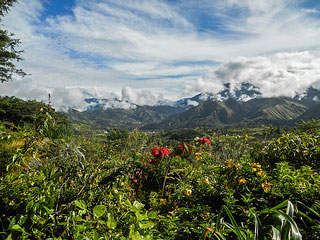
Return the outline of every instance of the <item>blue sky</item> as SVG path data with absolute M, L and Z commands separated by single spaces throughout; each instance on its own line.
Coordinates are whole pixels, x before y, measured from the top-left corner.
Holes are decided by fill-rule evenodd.
M 84 98 L 90 96 L 105 98 L 116 96 L 138 104 L 155 104 L 164 98 L 175 100 L 201 92 L 216 93 L 223 87 L 223 83 L 228 82 L 235 88 L 243 82 L 247 82 L 257 85 L 265 96 L 292 95 L 303 92 L 309 86 L 319 87 L 320 2 L 314 0 L 165 0 L 21 0 L 3 20 L 4 26 L 20 38 L 25 60 L 18 65 L 31 75 L 23 79 L 17 78 L 12 83 L 3 84 L 0 90 L 1 95 L 9 94 L 25 98 L 35 98 L 43 101 L 49 92 L 53 95 L 56 106 L 75 106 L 81 108 Z

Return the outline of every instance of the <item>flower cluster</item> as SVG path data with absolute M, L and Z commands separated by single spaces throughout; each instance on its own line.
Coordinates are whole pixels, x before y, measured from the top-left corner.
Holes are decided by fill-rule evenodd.
M 272 184 L 267 182 L 265 182 L 261 184 L 262 187 L 265 192 L 269 192 L 270 190 L 270 186 L 271 188 Z
M 199 140 L 202 145 L 207 144 L 209 147 L 211 143 L 210 139 L 206 138 L 200 138 Z
M 153 163 L 157 162 L 157 160 L 166 156 L 169 156 L 171 152 L 168 148 L 162 147 L 154 147 L 153 149 L 152 147 L 151 153 L 155 158 L 151 160 L 151 163 Z
M 192 145 L 184 143 L 181 143 L 178 147 L 176 151 L 175 150 L 175 155 L 179 157 L 183 156 L 181 155 L 187 156 L 191 154 L 192 154 L 193 151 L 192 146 Z
M 170 150 L 164 147 L 160 148 L 161 147 L 155 147 L 153 148 L 152 149 L 151 154 L 155 157 L 161 157 L 168 156 L 170 154 Z
M 261 176 L 261 177 L 265 175 L 263 171 L 262 172 L 262 168 L 260 164 L 258 163 L 252 163 L 254 173 L 255 171 L 257 175 Z

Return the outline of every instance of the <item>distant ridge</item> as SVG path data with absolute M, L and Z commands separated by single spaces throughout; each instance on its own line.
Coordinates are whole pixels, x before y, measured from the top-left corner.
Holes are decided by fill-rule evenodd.
M 320 91 L 310 87 L 305 94 L 291 98 L 286 97 L 270 98 L 262 98 L 259 94 L 258 89 L 248 84 L 243 84 L 241 88 L 231 93 L 230 90 L 230 85 L 226 85 L 226 89 L 218 94 L 209 94 L 201 93 L 191 98 L 185 98 L 175 102 L 166 101 L 164 100 L 156 106 L 145 106 L 133 105 L 125 101 L 117 99 L 99 99 L 91 98 L 86 100 L 90 105 L 86 111 L 81 112 L 73 109 L 68 111 L 69 119 L 77 123 L 85 121 L 89 122 L 94 126 L 98 128 L 140 128 L 143 130 L 153 130 L 183 128 L 194 128 L 199 127 L 214 128 L 237 127 L 252 127 L 264 125 L 288 126 L 293 124 L 302 120 L 316 119 L 320 119 Z M 120 108 L 118 104 L 130 104 L 128 109 Z M 245 102 L 245 98 L 252 98 Z

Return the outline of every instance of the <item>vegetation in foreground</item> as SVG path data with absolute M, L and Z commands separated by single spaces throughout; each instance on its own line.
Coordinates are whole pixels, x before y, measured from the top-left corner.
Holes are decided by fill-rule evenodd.
M 26 119 L 22 113 L 21 122 L 15 115 L 15 123 L 10 119 L 12 107 L 2 112 L 0 154 L 0 239 L 207 239 L 320 239 L 320 204 L 319 187 L 320 147 L 319 143 L 320 121 L 306 122 L 289 131 L 283 132 L 279 131 L 277 137 L 257 138 L 245 132 L 231 135 L 199 131 L 199 136 L 185 137 L 177 140 L 162 138 L 158 133 L 150 134 L 137 131 L 114 130 L 104 134 L 94 134 L 85 125 L 74 128 L 49 106 L 32 103 L 37 111 Z

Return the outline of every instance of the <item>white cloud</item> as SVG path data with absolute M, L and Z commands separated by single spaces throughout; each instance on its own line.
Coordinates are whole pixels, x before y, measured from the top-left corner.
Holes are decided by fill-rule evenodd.
M 314 68 L 297 73 L 291 73 L 282 68 L 286 61 L 297 69 L 296 64 L 302 64 L 306 55 L 314 56 L 310 64 L 317 64 L 317 56 L 312 52 L 319 47 L 320 31 L 320 20 L 309 13 L 316 13 L 316 9 L 302 9 L 296 0 L 222 0 L 218 1 L 202 0 L 196 1 L 190 0 L 174 2 L 158 0 L 124 0 L 92 1 L 78 0 L 72 10 L 72 14 L 48 17 L 41 22 L 44 7 L 41 0 L 20 0 L 18 5 L 10 11 L 4 20 L 4 26 L 17 35 L 22 41 L 21 48 L 25 50 L 23 56 L 26 60 L 18 65 L 31 75 L 33 88 L 28 88 L 29 92 L 20 91 L 19 96 L 29 97 L 37 97 L 39 92 L 46 92 L 50 89 L 62 89 L 58 94 L 64 96 L 71 90 L 70 97 L 62 97 L 58 102 L 72 104 L 72 97 L 79 99 L 81 94 L 74 89 L 89 89 L 97 86 L 110 92 L 120 92 L 125 85 L 140 93 L 136 95 L 128 90 L 127 94 L 136 102 L 145 102 L 148 98 L 147 91 L 168 96 L 172 99 L 182 97 L 182 90 L 186 85 L 187 93 L 205 90 L 209 92 L 222 91 L 224 78 L 236 79 L 255 78 L 250 72 L 258 72 L 259 67 L 265 69 L 270 65 L 268 73 L 274 77 L 266 77 L 259 86 L 264 89 L 267 96 L 277 93 L 280 86 L 288 88 L 282 80 L 282 85 L 273 79 L 289 79 L 296 83 L 295 79 L 318 74 Z M 285 50 L 291 57 L 274 57 L 281 66 L 273 66 L 270 53 L 285 54 Z M 225 63 L 219 68 L 224 74 L 220 80 L 219 72 L 209 72 L 214 67 L 212 61 Z M 238 73 L 242 76 L 232 76 L 237 70 L 228 73 L 223 69 L 232 69 L 232 64 L 239 64 Z M 214 26 L 200 31 L 201 19 L 205 14 L 208 26 Z M 297 92 L 307 84 L 317 84 L 317 81 L 305 80 L 305 84 L 298 84 Z M 17 81 L 17 88 L 25 85 L 23 81 Z M 7 94 L 18 94 L 15 89 L 10 89 Z M 262 64 L 249 63 L 249 59 L 254 59 Z M 286 94 L 293 95 L 293 89 L 289 88 Z M 290 55 L 292 51 L 296 51 L 296 59 Z M 138 96 L 145 90 L 143 97 Z M 253 82 L 260 82 L 257 80 L 249 80 Z M 264 78 L 258 74 L 257 78 Z M 209 77 L 215 81 L 208 81 Z
M 54 108 L 60 111 L 65 111 L 70 107 L 82 111 L 86 110 L 89 106 L 93 106 L 99 103 L 104 109 L 111 108 L 126 108 L 124 109 L 134 108 L 138 105 L 147 105 L 151 106 L 158 105 L 162 105 L 165 103 L 170 104 L 170 101 L 164 98 L 162 94 L 155 95 L 150 92 L 145 90 L 141 91 L 138 91 L 128 86 L 123 87 L 121 92 L 117 92 L 111 91 L 107 88 L 95 87 L 50 87 L 40 86 L 30 79 L 17 80 L 15 81 L 4 83 L 0 89 L 0 96 L 11 95 L 24 99 L 32 99 L 47 103 L 49 93 L 51 97 L 51 103 Z M 97 102 L 90 103 L 85 100 L 92 98 L 97 98 Z
M 303 94 L 308 87 L 312 86 L 316 88 L 320 87 L 320 63 L 319 52 L 315 53 L 305 51 L 303 52 L 284 52 L 266 56 L 253 57 L 253 58 L 240 57 L 224 64 L 209 72 L 205 78 L 199 78 L 197 82 L 192 86 L 187 86 L 185 91 L 189 93 L 193 90 L 196 92 L 202 92 L 215 94 L 223 89 L 225 83 L 230 83 L 230 89 L 233 94 L 234 90 L 241 87 L 241 83 L 249 83 L 257 87 L 264 97 L 275 97 L 282 96 L 293 97 L 299 94 Z
M 306 13 L 316 14 L 320 14 L 320 11 L 314 8 L 311 8 L 307 9 L 309 8 L 305 9 L 307 8 L 302 8 L 301 10 Z

